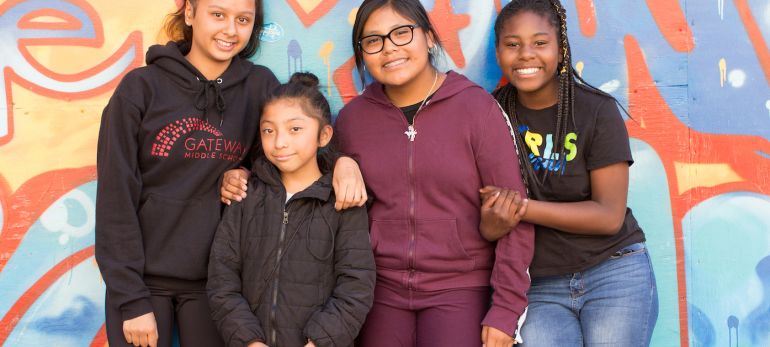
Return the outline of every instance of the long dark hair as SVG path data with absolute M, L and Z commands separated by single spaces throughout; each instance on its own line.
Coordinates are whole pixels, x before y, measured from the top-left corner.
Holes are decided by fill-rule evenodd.
M 185 12 L 187 7 L 188 1 L 192 7 L 193 15 L 195 15 L 196 7 L 199 0 L 185 0 L 177 11 L 168 15 L 163 25 L 162 30 L 170 40 L 188 44 L 192 43 L 193 31 L 193 27 L 185 24 Z M 262 0 L 255 0 L 255 15 L 253 21 L 253 30 L 248 42 L 241 52 L 237 55 L 241 58 L 247 59 L 253 57 L 259 49 L 259 37 L 262 31 L 264 23 L 264 13 Z
M 288 83 L 280 85 L 273 90 L 265 100 L 263 108 L 273 102 L 280 100 L 289 99 L 298 103 L 304 113 L 308 116 L 315 118 L 319 123 L 319 136 L 322 129 L 326 126 L 331 126 L 332 122 L 330 105 L 319 89 L 320 83 L 318 77 L 312 73 L 304 72 L 297 72 L 292 75 Z M 336 138 L 333 134 L 332 137 L 327 145 L 319 149 L 317 155 L 317 161 L 320 171 L 325 174 L 333 171 L 335 160 L 340 156 L 336 149 Z M 257 157 L 265 155 L 260 144 L 255 144 Z
M 556 128 L 553 141 L 554 149 L 551 154 L 550 160 L 559 161 L 559 174 L 563 173 L 566 164 L 565 145 L 564 140 L 570 128 L 576 131 L 574 111 L 576 85 L 582 86 L 587 90 L 596 94 L 609 97 L 616 101 L 626 114 L 629 114 L 617 101 L 614 97 L 587 83 L 573 68 L 571 51 L 567 31 L 567 22 L 566 11 L 559 0 L 513 0 L 502 9 L 495 22 L 494 28 L 495 34 L 495 46 L 499 45 L 499 39 L 506 21 L 521 12 L 531 12 L 545 18 L 557 30 L 559 49 L 561 61 L 557 67 L 557 73 L 555 77 L 559 83 L 557 101 Z M 516 110 L 517 89 L 511 84 L 507 84 L 492 93 L 507 113 L 517 139 L 516 143 L 523 177 L 529 193 L 539 199 L 539 189 L 544 183 L 551 170 L 545 168 L 539 177 L 526 157 L 529 152 L 519 131 L 520 122 Z
M 425 9 L 418 0 L 365 0 L 360 6 L 356 14 L 352 34 L 352 45 L 354 52 L 356 66 L 363 88 L 366 84 L 365 77 L 365 69 L 363 59 L 363 52 L 360 46 L 359 42 L 362 37 L 365 23 L 373 12 L 384 7 L 389 6 L 398 14 L 415 22 L 415 24 L 425 32 L 430 34 L 433 38 L 434 42 L 434 50 L 428 52 L 431 65 L 436 66 L 436 59 L 443 51 L 438 34 L 431 22 Z

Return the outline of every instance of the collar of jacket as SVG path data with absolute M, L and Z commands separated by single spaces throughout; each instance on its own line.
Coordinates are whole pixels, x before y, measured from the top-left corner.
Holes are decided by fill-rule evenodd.
M 254 162 L 252 170 L 252 174 L 263 183 L 275 189 L 285 190 L 278 169 L 263 156 L 259 156 Z M 326 202 L 330 200 L 333 192 L 332 183 L 332 173 L 327 173 L 302 191 L 295 194 L 291 199 L 306 198 L 311 198 Z

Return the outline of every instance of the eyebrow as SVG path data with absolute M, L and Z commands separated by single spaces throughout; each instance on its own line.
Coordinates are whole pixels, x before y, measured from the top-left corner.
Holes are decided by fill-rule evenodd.
M 229 9 L 218 5 L 214 4 L 207 6 L 207 9 L 213 9 L 225 11 Z M 255 15 L 255 11 L 245 10 L 243 11 L 238 12 L 239 15 L 247 14 L 248 15 Z
M 388 32 L 389 32 L 396 28 L 409 25 L 415 25 L 416 27 L 416 24 L 409 23 L 405 24 L 401 23 L 403 24 L 396 24 L 390 27 L 387 31 Z M 369 32 L 364 32 L 362 33 L 362 37 L 373 35 L 377 34 L 377 31 L 367 31 Z

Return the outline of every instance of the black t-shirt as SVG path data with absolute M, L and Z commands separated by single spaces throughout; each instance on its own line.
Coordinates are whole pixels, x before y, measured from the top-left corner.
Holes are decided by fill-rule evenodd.
M 565 157 L 549 159 L 553 150 L 553 138 L 556 126 L 557 105 L 539 110 L 531 110 L 517 104 L 517 113 L 520 125 L 518 130 L 525 141 L 526 153 L 521 153 L 540 177 L 545 169 L 551 170 L 539 192 L 541 201 L 571 202 L 591 200 L 590 170 L 621 162 L 633 163 L 627 130 L 613 98 L 593 93 L 579 86 L 575 87 L 575 125 L 569 124 L 565 140 Z M 623 225 L 617 234 L 610 236 L 577 235 L 542 226 L 536 224 L 536 238 L 534 258 L 530 268 L 531 276 L 537 277 L 568 274 L 583 271 L 605 260 L 612 254 L 625 246 L 646 240 L 632 213 L 628 208 Z M 530 177 L 530 187 L 536 184 Z
M 424 102 L 422 101 L 415 104 L 406 106 L 400 108 L 406 119 L 409 124 L 414 124 L 414 119 Z M 426 98 L 425 103 L 427 103 L 434 96 L 432 94 Z

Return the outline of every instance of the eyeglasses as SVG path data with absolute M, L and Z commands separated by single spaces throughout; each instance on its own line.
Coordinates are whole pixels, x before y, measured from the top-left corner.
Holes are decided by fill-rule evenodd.
M 413 33 L 415 28 L 420 27 L 416 25 L 406 25 L 397 27 L 392 30 L 386 35 L 379 35 L 375 34 L 366 36 L 362 38 L 357 42 L 362 51 L 368 54 L 375 54 L 381 52 L 384 48 L 384 41 L 387 37 L 395 46 L 403 46 L 412 42 L 414 35 Z

